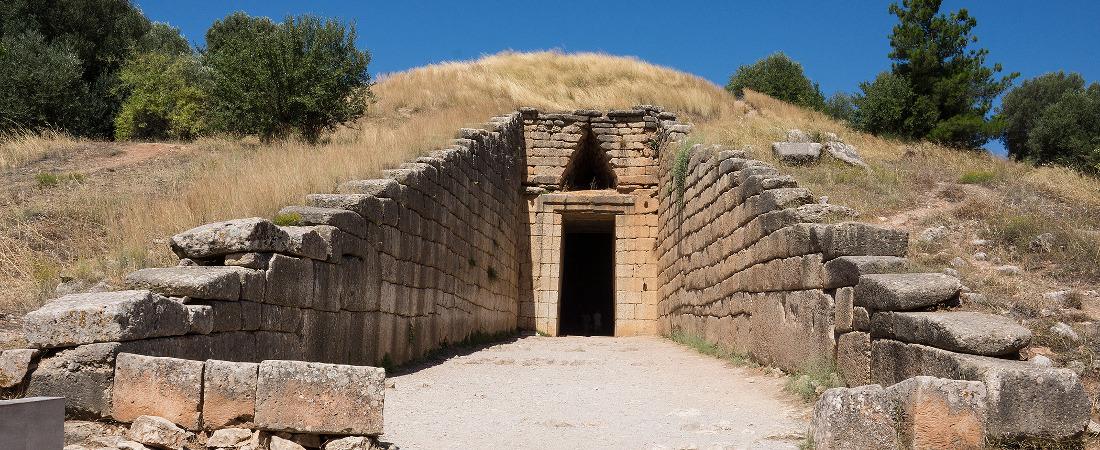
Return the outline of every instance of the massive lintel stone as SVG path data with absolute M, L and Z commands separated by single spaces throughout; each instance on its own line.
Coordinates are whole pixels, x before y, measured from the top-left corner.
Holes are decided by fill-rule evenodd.
M 131 273 L 125 277 L 126 287 L 133 289 L 146 289 L 166 296 L 185 297 L 214 300 L 239 300 L 241 292 L 241 281 L 237 267 L 217 266 L 184 266 L 180 267 L 154 268 L 141 269 Z
M 840 224 L 821 225 L 814 228 L 814 240 L 817 247 L 821 249 L 824 259 L 828 261 L 841 256 L 888 256 L 905 257 L 908 246 L 908 234 L 903 231 L 856 222 L 845 222 Z
M 885 339 L 872 341 L 872 358 L 871 377 L 873 382 L 884 384 L 896 383 L 911 377 L 923 375 L 960 380 L 981 381 L 986 385 L 988 404 L 987 432 L 996 439 L 1046 439 L 1059 440 L 1079 435 L 1089 422 L 1091 405 L 1089 398 L 1076 374 L 1069 370 L 1043 367 L 1026 362 L 958 353 L 917 344 L 911 344 Z
M 233 253 L 256 252 L 287 252 L 288 238 L 287 233 L 266 218 L 245 218 L 202 225 L 171 237 L 171 247 L 178 256 L 195 259 L 207 259 Z
M 911 343 L 922 344 L 957 352 L 989 356 L 1012 355 L 1029 344 L 1032 336 L 1030 330 L 1005 317 L 977 312 L 881 312 L 873 315 L 871 319 L 871 337 L 891 339 Z
M 773 153 L 783 162 L 789 164 L 805 164 L 817 161 L 821 153 L 822 145 L 818 143 L 798 142 L 773 142 L 772 147 Z
M 893 256 L 842 256 L 829 261 L 824 265 L 825 275 L 825 287 L 829 289 L 847 286 L 855 286 L 858 282 L 860 276 L 870 274 L 898 273 L 905 270 L 907 262 L 905 258 Z
M 183 304 L 144 290 L 124 291 L 68 295 L 55 300 L 24 316 L 24 333 L 29 346 L 37 348 L 65 347 L 98 342 L 126 341 L 156 337 L 182 335 L 188 332 L 189 325 L 187 308 Z
M 854 304 L 877 311 L 904 311 L 924 308 L 951 300 L 958 294 L 961 284 L 957 278 L 937 273 L 908 273 L 904 274 L 874 274 L 861 276 L 855 288 Z
M 162 417 L 187 429 L 196 430 L 200 424 L 200 403 L 202 399 L 203 362 L 183 359 L 147 356 L 125 353 L 120 353 L 116 359 L 115 374 L 112 391 L 112 417 L 118 421 L 130 422 L 140 417 L 149 415 Z
M 257 427 L 268 430 L 315 434 L 378 435 L 382 433 L 385 371 L 381 368 L 291 361 L 280 361 L 270 360 L 260 363 L 257 393 L 256 415 L 255 420 Z

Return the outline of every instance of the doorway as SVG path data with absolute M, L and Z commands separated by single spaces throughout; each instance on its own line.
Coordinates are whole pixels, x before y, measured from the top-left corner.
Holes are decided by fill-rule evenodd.
M 564 218 L 562 232 L 562 259 L 558 330 L 560 335 L 614 336 L 614 216 L 587 216 L 583 217 Z

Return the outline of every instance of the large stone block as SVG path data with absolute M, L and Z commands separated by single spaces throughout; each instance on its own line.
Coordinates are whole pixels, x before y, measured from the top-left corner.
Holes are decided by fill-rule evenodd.
M 816 162 L 820 156 L 822 147 L 820 143 L 800 142 L 773 142 L 772 147 L 773 153 L 783 162 L 789 164 L 804 164 Z
M 838 224 L 822 225 L 814 228 L 814 236 L 817 246 L 823 254 L 826 261 L 843 256 L 886 256 L 905 257 L 908 246 L 908 234 L 903 231 L 855 222 L 846 222 Z
M 892 449 L 901 448 L 893 408 L 886 391 L 880 385 L 869 385 L 853 388 L 836 388 L 827 390 L 816 403 L 813 415 L 813 441 L 816 449 L 820 450 L 849 449 L 853 450 L 876 449 Z
M 164 336 L 182 335 L 188 331 L 188 312 L 183 304 L 147 291 L 119 291 L 68 295 L 52 301 L 37 310 L 27 314 L 24 318 L 24 332 L 29 346 L 38 348 L 63 347 L 99 342 L 124 341 Z
M 216 300 L 236 300 L 240 298 L 241 290 L 241 280 L 238 273 L 239 268 L 222 266 L 184 266 L 180 267 L 156 268 L 142 269 L 131 273 L 125 277 L 125 283 L 129 289 L 146 289 L 166 296 L 183 297 Z
M 202 409 L 203 427 L 207 429 L 216 429 L 235 426 L 251 426 L 255 415 L 258 363 L 234 362 L 215 360 L 207 360 L 205 365 Z
M 313 302 L 314 282 L 313 261 L 309 259 L 288 257 L 281 255 L 274 255 L 271 260 L 266 275 L 266 286 L 265 302 L 276 305 L 299 307 L 310 307 Z
M 855 288 L 854 304 L 876 311 L 905 311 L 923 308 L 946 302 L 956 297 L 961 287 L 959 279 L 944 274 L 932 273 L 908 273 L 904 274 L 883 274 L 863 275 Z
M 164 418 L 155 416 L 140 416 L 135 419 L 127 433 L 128 437 L 138 443 L 161 449 L 183 449 L 193 438 L 193 434 L 178 427 L 170 421 Z
M 907 262 L 905 258 L 893 256 L 842 256 L 829 261 L 824 265 L 825 277 L 825 288 L 829 289 L 847 286 L 855 286 L 858 282 L 860 276 L 870 274 L 898 273 L 905 270 Z
M 285 231 L 289 236 L 288 245 L 288 252 L 291 254 L 317 260 L 327 260 L 332 250 L 330 242 L 320 233 L 318 229 L 325 226 L 285 226 L 280 228 Z M 324 233 L 329 236 L 332 233 Z
M 178 256 L 196 259 L 207 259 L 233 253 L 254 252 L 287 252 L 288 237 L 286 233 L 269 220 L 261 218 L 246 218 L 208 224 L 197 227 L 171 237 L 171 248 Z
M 57 397 L 33 397 L 11 400 L 0 400 L 0 449 L 17 450 L 62 449 L 65 444 L 64 440 L 65 399 Z
M 980 450 L 986 448 L 987 389 L 983 383 L 921 376 L 905 380 L 886 389 L 897 414 L 897 426 L 904 448 L 923 449 L 965 449 Z
M 288 206 L 279 211 L 279 215 L 286 215 L 297 214 L 303 225 L 330 225 L 350 234 L 360 237 L 365 237 L 368 229 L 366 220 L 361 216 L 351 211 L 345 209 L 304 206 Z
M 14 387 L 22 383 L 29 371 L 32 363 L 39 352 L 37 349 L 11 349 L 0 352 L 0 389 L 6 389 Z
M 861 386 L 870 384 L 870 369 L 871 347 L 870 334 L 862 332 L 850 332 L 840 336 L 837 341 L 837 369 L 842 378 L 849 387 Z
M 1032 336 L 1031 331 L 1006 317 L 976 312 L 880 312 L 871 316 L 871 333 L 874 338 L 886 338 L 911 343 L 922 344 L 953 351 L 978 355 L 995 356 L 1014 354 L 1029 344 Z
M 65 408 L 67 417 L 74 419 L 95 419 L 109 417 L 111 409 L 111 392 L 114 370 L 114 363 L 120 344 L 116 343 L 97 343 L 63 350 L 54 355 L 42 358 L 29 379 L 26 392 L 27 397 L 65 397 Z
M 382 434 L 385 370 L 373 367 L 338 365 L 292 361 L 265 361 L 260 364 L 257 393 L 256 426 L 266 430 L 321 434 L 335 434 L 376 435 Z
M 120 353 L 116 360 L 115 375 L 112 390 L 112 417 L 118 421 L 131 422 L 141 416 L 156 416 L 161 417 L 190 430 L 199 429 L 202 395 L 203 371 L 204 365 L 203 361 L 198 361 Z

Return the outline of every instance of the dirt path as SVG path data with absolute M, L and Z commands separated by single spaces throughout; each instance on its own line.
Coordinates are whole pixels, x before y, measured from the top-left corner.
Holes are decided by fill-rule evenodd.
M 386 396 L 384 440 L 398 444 L 404 449 L 508 448 L 513 449 L 570 449 L 797 448 L 808 425 L 810 407 L 781 391 L 783 379 L 752 369 L 738 368 L 658 337 L 617 338 L 597 337 L 525 337 L 512 342 L 500 344 L 411 373 L 393 376 Z

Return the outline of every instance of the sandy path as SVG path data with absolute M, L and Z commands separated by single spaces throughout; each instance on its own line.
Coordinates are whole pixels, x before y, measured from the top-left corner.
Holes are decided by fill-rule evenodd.
M 398 444 L 403 449 L 535 449 L 796 448 L 808 426 L 809 408 L 781 391 L 783 379 L 754 370 L 727 366 L 723 361 L 698 354 L 692 350 L 657 337 L 620 338 L 592 337 L 527 337 L 447 360 L 440 364 L 390 378 L 395 386 L 386 391 L 384 440 Z

